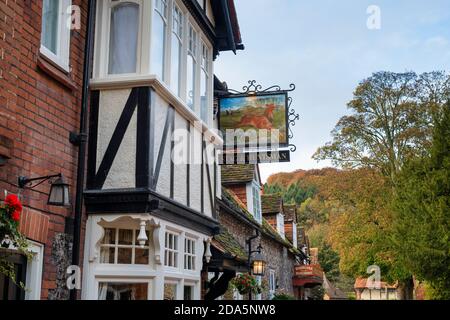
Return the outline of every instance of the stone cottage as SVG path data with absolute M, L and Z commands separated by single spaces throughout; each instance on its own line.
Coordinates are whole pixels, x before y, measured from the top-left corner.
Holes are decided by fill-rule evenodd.
M 221 273 L 223 278 L 229 281 L 238 273 L 245 273 L 249 271 L 248 262 L 248 240 L 255 237 L 252 242 L 252 251 L 257 249 L 258 245 L 262 247 L 262 253 L 267 263 L 264 276 L 256 278 L 267 288 L 262 294 L 252 298 L 263 300 L 272 299 L 276 293 L 284 293 L 295 297 L 295 291 L 293 286 L 294 266 L 305 258 L 301 251 L 297 250 L 291 241 L 285 237 L 286 230 L 277 230 L 263 217 L 263 202 L 261 196 L 262 186 L 258 166 L 254 165 L 233 165 L 222 167 L 222 197 L 218 202 L 221 233 L 213 238 L 212 245 L 212 261 L 208 268 L 209 273 Z M 224 288 L 217 292 L 222 294 L 222 298 L 238 300 L 248 297 L 242 297 L 237 293 Z

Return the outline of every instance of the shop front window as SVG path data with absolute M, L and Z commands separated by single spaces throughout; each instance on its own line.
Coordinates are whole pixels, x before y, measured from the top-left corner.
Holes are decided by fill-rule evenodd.
M 148 283 L 116 283 L 100 282 L 99 287 L 98 300 L 105 300 L 109 301 L 116 300 L 128 301 L 139 300 L 148 300 Z

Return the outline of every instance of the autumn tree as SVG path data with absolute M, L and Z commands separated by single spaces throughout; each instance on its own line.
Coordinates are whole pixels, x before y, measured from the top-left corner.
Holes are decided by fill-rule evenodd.
M 378 169 L 393 182 L 406 159 L 422 154 L 429 147 L 431 140 L 431 126 L 433 115 L 437 112 L 444 98 L 450 91 L 450 85 L 449 76 L 441 72 L 426 73 L 419 76 L 412 72 L 402 73 L 378 72 L 360 83 L 354 93 L 354 98 L 348 104 L 351 114 L 340 119 L 332 133 L 333 141 L 318 149 L 313 157 L 317 160 L 330 160 L 337 166 L 346 168 L 369 167 Z

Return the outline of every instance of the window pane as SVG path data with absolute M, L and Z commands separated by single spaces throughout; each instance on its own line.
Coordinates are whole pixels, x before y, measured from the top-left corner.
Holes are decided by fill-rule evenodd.
M 167 6 L 165 1 L 157 0 L 156 3 L 156 9 L 154 15 L 152 30 L 152 40 L 151 63 L 152 72 L 156 75 L 162 80 L 164 80 L 163 73 L 164 75 L 164 60 L 165 50 L 166 32 L 167 10 Z
M 132 249 L 130 248 L 118 248 L 118 259 L 117 263 L 120 264 L 132 264 Z
M 116 229 L 105 228 L 105 235 L 102 243 L 108 245 L 115 244 L 115 239 Z
M 187 105 L 193 110 L 194 110 L 194 106 L 195 96 L 194 97 L 195 89 L 195 62 L 192 56 L 192 55 L 189 54 L 187 60 L 187 83 L 186 81 L 187 88 Z
M 121 245 L 132 245 L 133 243 L 133 230 L 126 230 L 120 229 L 119 232 L 119 239 L 118 244 Z
M 146 265 L 150 264 L 149 263 L 149 249 L 141 249 L 136 248 L 135 251 L 135 264 Z
M 185 301 L 189 301 L 193 300 L 193 287 L 191 286 L 185 286 L 184 289 L 184 299 Z
M 112 9 L 111 14 L 110 40 L 109 57 L 109 74 L 114 74 L 135 73 L 137 64 L 137 48 L 139 28 L 139 5 L 132 3 L 124 3 L 116 6 Z
M 110 283 L 99 283 L 99 300 L 148 300 L 148 283 L 138 284 L 132 284 Z
M 171 63 L 171 80 L 170 85 L 175 94 L 178 95 L 180 94 L 179 86 L 180 70 L 181 47 L 181 44 L 176 36 L 173 36 L 172 41 Z
M 100 257 L 100 263 L 107 264 L 114 264 L 115 262 L 115 248 L 113 247 L 103 247 L 101 248 Z
M 164 287 L 164 300 L 176 300 L 177 286 L 176 284 L 165 284 Z
M 201 110 L 201 119 L 206 123 L 208 123 L 208 98 L 207 94 L 208 82 L 208 77 L 204 70 L 202 70 L 201 75 L 201 94 L 200 98 Z
M 57 44 L 59 25 L 59 6 L 60 0 L 43 0 L 42 27 L 42 45 L 56 55 L 57 55 Z

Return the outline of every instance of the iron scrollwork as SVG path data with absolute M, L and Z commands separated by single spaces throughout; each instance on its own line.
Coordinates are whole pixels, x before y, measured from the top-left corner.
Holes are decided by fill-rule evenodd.
M 290 88 L 286 90 L 283 90 L 280 85 L 276 85 L 263 89 L 263 85 L 257 84 L 256 80 L 250 80 L 247 85 L 242 88 L 242 91 L 240 91 L 232 89 L 228 89 L 229 92 L 236 95 L 255 94 L 267 93 L 286 92 L 291 92 L 295 90 L 296 88 L 295 84 L 290 84 Z

